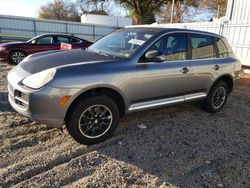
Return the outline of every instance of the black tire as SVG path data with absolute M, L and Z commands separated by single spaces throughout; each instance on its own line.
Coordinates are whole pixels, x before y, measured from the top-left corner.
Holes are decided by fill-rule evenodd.
M 16 65 L 20 63 L 26 56 L 26 55 L 23 51 L 19 50 L 14 50 L 16 51 L 11 51 L 9 55 L 9 63 L 12 64 Z
M 214 85 L 210 91 L 205 101 L 204 102 L 204 109 L 209 112 L 214 113 L 218 112 L 223 108 L 226 103 L 228 97 L 229 89 L 228 85 L 227 83 L 223 81 L 220 81 Z M 221 97 L 216 97 L 218 92 L 223 92 L 225 93 L 220 95 L 222 96 Z M 216 104 L 216 101 L 222 101 L 220 105 L 220 102 L 217 104 L 219 105 L 214 105 Z M 219 98 L 222 98 L 220 100 L 219 99 Z M 226 96 L 222 97 L 224 95 Z
M 76 141 L 81 144 L 90 145 L 99 143 L 103 141 L 112 136 L 119 122 L 119 111 L 117 106 L 115 102 L 111 99 L 105 96 L 88 96 L 90 97 L 85 97 L 78 100 L 70 110 L 67 116 L 66 121 L 66 127 L 69 133 L 74 139 Z M 105 109 L 106 106 L 106 112 L 107 115 L 112 114 L 104 119 L 111 122 L 104 124 L 104 120 L 100 117 L 100 113 L 96 118 L 93 113 L 92 108 L 100 109 L 96 111 L 100 111 L 103 110 L 101 108 Z M 99 135 L 99 137 L 94 138 L 86 131 L 90 131 L 98 129 L 103 126 L 107 126 L 109 124 L 107 128 Z M 82 126 L 80 125 L 83 120 L 91 122 L 90 124 Z M 112 115 L 112 121 L 108 118 Z M 99 112 L 93 112 L 98 114 Z M 95 117 L 91 119 L 89 117 Z M 87 130 L 84 131 L 85 127 Z M 84 118 L 87 116 L 89 118 Z M 105 110 L 101 111 L 103 112 L 105 111 Z

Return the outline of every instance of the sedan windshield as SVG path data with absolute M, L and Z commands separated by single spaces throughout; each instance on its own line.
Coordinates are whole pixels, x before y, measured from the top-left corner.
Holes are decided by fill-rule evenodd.
M 104 54 L 109 55 L 115 56 L 123 58 L 127 58 L 131 57 L 134 52 L 146 41 L 153 36 L 156 32 L 144 30 L 145 31 L 137 30 L 118 30 L 106 36 L 99 40 L 88 48 L 88 50 Z

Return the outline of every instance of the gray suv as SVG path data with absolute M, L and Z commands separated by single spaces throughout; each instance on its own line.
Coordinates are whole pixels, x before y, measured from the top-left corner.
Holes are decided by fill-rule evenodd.
M 67 51 L 51 51 L 34 54 L 27 57 L 9 72 L 8 77 L 9 102 L 16 111 L 36 121 L 59 128 L 65 124 L 69 133 L 77 142 L 88 145 L 98 143 L 110 137 L 115 130 L 121 117 L 128 113 L 136 111 L 171 105 L 196 100 L 202 100 L 207 111 L 212 113 L 220 111 L 226 103 L 228 94 L 232 92 L 235 80 L 239 77 L 241 66 L 239 61 L 233 53 L 225 38 L 216 34 L 198 31 L 177 29 L 147 28 L 129 28 L 116 31 L 104 37 L 85 50 L 79 49 Z

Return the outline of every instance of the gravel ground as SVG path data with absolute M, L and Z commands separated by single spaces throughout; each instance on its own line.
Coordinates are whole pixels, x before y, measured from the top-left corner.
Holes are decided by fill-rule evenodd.
M 112 138 L 102 143 L 88 147 L 74 142 L 65 129 L 61 130 L 48 128 L 44 125 L 32 121 L 14 112 L 7 102 L 7 86 L 6 75 L 11 66 L 1 63 L 0 96 L 0 187 L 54 187 L 58 186 L 73 187 L 201 187 L 250 187 L 250 76 L 244 75 L 229 98 L 224 110 L 216 114 L 209 114 L 200 109 L 200 103 L 180 105 L 173 107 L 131 114 L 122 119 L 119 127 Z M 148 128 L 142 129 L 137 127 L 142 123 Z

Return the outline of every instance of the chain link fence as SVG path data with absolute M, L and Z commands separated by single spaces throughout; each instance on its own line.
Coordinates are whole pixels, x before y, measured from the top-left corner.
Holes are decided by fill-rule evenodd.
M 38 35 L 46 33 L 65 33 L 72 34 L 79 37 L 89 40 L 94 41 L 100 38 L 117 29 L 119 29 L 115 27 L 107 26 L 100 25 L 86 24 L 75 22 L 48 20 L 31 18 L 12 16 L 0 15 L 0 42 L 14 41 L 19 40 L 23 41 L 31 38 Z

